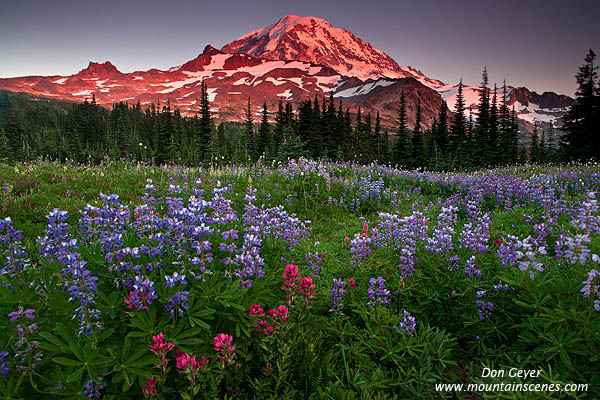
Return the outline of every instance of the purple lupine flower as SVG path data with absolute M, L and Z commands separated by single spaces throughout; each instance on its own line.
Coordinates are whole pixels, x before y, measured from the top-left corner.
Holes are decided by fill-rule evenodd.
M 415 249 L 411 247 L 407 246 L 401 250 L 399 261 L 399 267 L 401 274 L 403 278 L 411 277 L 415 269 L 415 265 L 419 262 L 415 255 Z
M 239 231 L 234 229 L 232 229 L 225 231 L 221 232 L 222 237 L 224 241 L 227 241 L 229 238 L 234 239 L 238 239 L 239 237 L 238 235 Z
M 8 352 L 0 352 L 0 375 L 7 377 L 10 370 L 10 364 L 6 359 L 7 355 L 8 357 Z
M 487 213 L 479 218 L 465 224 L 460 234 L 459 244 L 462 249 L 469 249 L 473 254 L 486 252 L 488 250 L 489 230 L 492 221 Z
M 377 247 L 386 247 L 394 249 L 400 249 L 406 246 L 416 247 L 417 243 L 426 239 L 428 234 L 427 231 L 427 221 L 421 212 L 416 211 L 408 217 L 401 218 L 394 214 L 384 213 L 380 212 L 378 215 L 379 220 L 375 229 L 373 229 L 374 233 L 374 245 Z
M 65 282 L 62 289 L 69 291 L 69 301 L 78 301 L 79 305 L 74 311 L 74 318 L 79 319 L 80 323 L 79 334 L 92 335 L 94 325 L 99 329 L 103 329 L 103 325 L 99 320 L 100 312 L 95 307 L 95 302 L 98 278 L 91 275 L 91 272 L 85 268 L 87 261 L 81 260 L 78 253 L 66 252 L 61 258 L 61 263 L 66 267 L 60 272 Z
M 516 266 L 517 262 L 517 252 L 521 245 L 521 241 L 516 237 L 511 235 L 507 235 L 502 239 L 497 252 L 497 256 L 500 260 L 504 269 L 508 266 Z
M 55 208 L 46 217 L 48 221 L 44 237 L 38 237 L 37 241 L 40 245 L 39 248 L 39 252 L 41 256 L 48 260 L 52 257 L 56 257 L 62 265 L 65 263 L 63 259 L 68 253 L 74 253 L 74 250 L 78 248 L 77 241 L 71 238 L 69 231 L 69 227 L 65 220 L 68 218 L 68 213 Z
M 179 273 L 175 272 L 171 275 L 165 275 L 166 283 L 164 284 L 165 288 L 170 288 L 174 287 L 175 284 L 178 283 L 182 285 L 186 285 L 188 283 L 185 279 L 185 275 L 177 274 Z
M 325 260 L 326 254 L 327 253 L 315 251 L 314 253 L 310 252 L 304 257 L 307 261 L 307 265 L 311 268 L 312 272 L 312 277 L 315 278 L 320 279 L 320 270 L 322 262 Z M 318 240 L 315 244 L 315 249 L 319 244 Z
M 415 333 L 416 324 L 416 320 L 407 310 L 403 310 L 403 321 L 399 323 L 398 329 L 408 334 L 409 333 Z
M 368 291 L 369 300 L 368 305 L 374 306 L 378 303 L 388 306 L 391 304 L 391 295 L 390 291 L 385 288 L 385 278 L 381 277 L 370 279 L 370 285 Z M 375 285 L 379 286 L 375 289 Z
M 38 349 L 39 345 L 38 341 L 29 339 L 29 336 L 36 333 L 39 329 L 39 323 L 31 323 L 27 320 L 35 320 L 35 310 L 31 309 L 24 310 L 21 306 L 17 311 L 9 313 L 11 323 L 22 321 L 13 328 L 19 339 L 14 345 L 14 358 L 16 361 L 15 369 L 20 371 L 33 370 L 42 362 L 43 352 Z M 29 361 L 28 363 L 28 357 L 31 357 Z
M 481 279 L 482 275 L 482 271 L 481 270 L 476 268 L 475 263 L 476 260 L 474 255 L 469 260 L 467 260 L 465 269 L 465 273 L 471 280 L 475 278 L 476 277 L 477 279 Z
M 235 268 L 235 273 L 240 282 L 240 288 L 250 288 L 252 285 L 252 280 L 251 278 L 255 276 L 260 279 L 264 277 L 264 272 L 262 268 L 265 265 L 264 260 L 260 255 L 260 249 L 262 245 L 262 241 L 258 233 L 260 228 L 253 226 L 248 228 L 249 232 L 244 234 L 244 241 L 239 254 L 236 254 L 231 263 L 239 268 Z
M 102 396 L 101 392 L 99 392 L 105 388 L 105 386 L 103 382 L 103 378 L 100 376 L 97 378 L 98 382 L 92 380 L 88 380 L 85 385 L 82 395 L 91 399 L 94 398 L 101 398 Z
M 557 256 L 560 254 L 569 264 L 573 265 L 578 262 L 584 266 L 591 255 L 591 250 L 584 244 L 592 241 L 588 234 L 577 234 L 574 236 L 568 234 L 566 235 L 563 234 L 558 238 L 556 246 Z
M 34 309 L 30 309 L 24 310 L 21 306 L 17 311 L 9 313 L 8 315 L 10 319 L 8 321 L 12 323 L 17 321 L 24 317 L 24 318 L 29 319 L 35 319 L 35 314 L 34 316 L 35 311 Z
M 130 294 L 130 306 L 138 310 L 142 310 L 146 304 L 152 304 L 152 301 L 158 298 L 154 287 L 154 283 L 147 278 L 142 278 L 140 275 L 136 276 L 132 286 L 132 290 Z
M 529 271 L 530 279 L 534 279 L 537 272 L 544 272 L 543 264 L 537 261 L 537 256 L 547 254 L 544 246 L 538 246 L 534 247 L 534 242 L 530 236 L 529 236 L 520 242 L 520 249 L 516 253 L 516 257 L 519 269 L 525 272 Z
M 598 282 L 600 279 L 596 279 L 600 274 L 596 268 L 589 270 L 587 279 L 581 283 L 585 286 L 579 291 L 584 294 L 582 295 L 587 298 L 594 298 L 594 306 L 595 310 L 600 312 L 600 282 Z M 599 257 L 595 253 L 593 258 L 597 261 Z
M 460 259 L 458 255 L 454 255 L 446 260 L 447 264 L 447 267 L 450 272 L 459 268 L 460 266 Z
M 183 317 L 185 311 L 189 309 L 188 299 L 189 291 L 179 291 L 173 296 L 168 299 L 168 303 L 165 306 L 165 311 L 169 312 L 170 318 L 174 318 L 176 311 L 179 317 Z
M 3 262 L 0 266 L 0 275 L 18 275 L 28 268 L 30 264 L 27 251 L 22 244 L 23 235 L 22 231 L 14 229 L 12 225 L 12 221 L 10 217 L 0 219 L 0 244 L 7 246 L 1 253 Z
M 478 313 L 481 320 L 483 320 L 491 318 L 494 307 L 494 303 L 490 301 L 488 302 L 480 300 L 486 296 L 486 291 L 481 291 L 477 291 L 476 296 L 476 304 L 478 308 Z
M 332 284 L 332 288 L 331 299 L 332 305 L 330 311 L 334 313 L 342 314 L 343 304 L 343 299 L 346 293 L 345 288 L 346 282 L 340 279 L 333 279 Z
M 584 234 L 588 235 L 593 232 L 596 236 L 600 234 L 600 217 L 598 216 L 599 208 L 598 202 L 595 198 L 596 193 L 592 192 L 589 192 L 586 199 L 576 204 L 576 213 L 571 222 L 571 226 L 575 227 L 578 231 L 582 231 Z
M 508 284 L 504 284 L 501 282 L 498 284 L 494 284 L 494 287 L 493 292 L 503 291 L 507 291 L 511 289 L 510 288 Z
M 453 250 L 453 245 L 452 240 L 455 233 L 454 227 L 455 227 L 457 219 L 457 207 L 451 206 L 442 208 L 438 216 L 438 223 L 434 231 L 432 237 L 427 238 L 427 243 L 424 250 L 438 254 L 446 253 Z

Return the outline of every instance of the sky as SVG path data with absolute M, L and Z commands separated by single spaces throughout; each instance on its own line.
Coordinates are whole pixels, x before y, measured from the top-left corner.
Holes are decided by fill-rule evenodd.
M 330 1 L 324 0 L 269 1 L 265 0 L 185 1 L 111 0 L 24 0 L 10 3 L 6 0 L 0 15 L 0 78 L 33 75 L 71 75 L 87 67 L 89 61 L 101 62 L 110 61 L 122 72 L 169 68 L 193 59 L 209 44 L 219 48 L 251 30 L 271 25 L 286 14 L 324 18 L 333 25 L 347 30 L 389 55 L 401 66 L 413 66 L 429 77 L 456 84 L 462 77 L 464 84 L 477 85 L 481 82 L 482 68 L 487 66 L 491 83 L 525 86 L 537 92 L 551 91 L 572 96 L 576 89 L 575 75 L 589 48 L 600 54 L 600 1 L 511 0 L 497 1 L 361 0 Z

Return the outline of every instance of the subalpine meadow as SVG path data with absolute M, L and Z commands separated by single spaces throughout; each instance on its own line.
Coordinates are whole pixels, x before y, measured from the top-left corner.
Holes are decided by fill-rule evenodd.
M 600 173 L 597 164 L 519 166 L 469 172 L 435 172 L 405 171 L 383 165 L 321 162 L 302 159 L 281 163 L 260 163 L 250 166 L 160 167 L 130 162 L 106 162 L 95 166 L 40 161 L 0 166 L 0 250 L 2 254 L 0 298 L 0 397 L 9 399 L 102 397 L 106 399 L 152 398 L 299 398 L 322 399 L 413 398 L 475 398 L 476 394 L 435 391 L 438 383 L 492 383 L 589 384 L 587 391 L 536 392 L 534 398 L 592 398 L 600 396 L 599 349 L 600 345 L 599 208 Z M 541 370 L 537 377 L 480 378 L 484 370 Z M 491 397 L 532 398 L 531 392 L 479 392 Z

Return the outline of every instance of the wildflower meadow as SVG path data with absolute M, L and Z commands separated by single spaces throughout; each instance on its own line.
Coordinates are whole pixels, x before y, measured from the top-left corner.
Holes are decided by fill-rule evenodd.
M 97 166 L 44 162 L 0 166 L 0 399 L 98 398 L 111 399 L 327 399 L 487 398 L 600 398 L 600 210 L 600 170 L 596 164 L 521 166 L 462 173 L 409 171 L 383 166 L 301 160 L 248 166 L 162 167 L 130 162 L 105 162 Z M 588 384 L 587 391 L 454 393 L 437 390 L 436 383 L 493 383 Z M 484 370 L 540 370 L 539 377 L 481 377 Z

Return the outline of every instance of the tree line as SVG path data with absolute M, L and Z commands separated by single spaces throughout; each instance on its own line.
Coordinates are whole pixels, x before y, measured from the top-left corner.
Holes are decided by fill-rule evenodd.
M 577 76 L 579 87 L 576 103 L 565 117 L 564 135 L 559 139 L 555 129 L 541 130 L 535 123 L 529 143 L 525 146 L 519 139 L 519 128 L 516 110 L 508 106 L 506 82 L 499 88 L 489 86 L 487 70 L 484 68 L 476 109 L 466 108 L 462 81 L 458 84 L 455 109 L 451 112 L 443 101 L 430 128 L 424 128 L 420 101 L 416 106 L 415 124 L 409 128 L 405 92 L 401 93 L 395 126 L 383 127 L 379 113 L 351 112 L 342 102 L 336 103 L 332 93 L 326 98 L 307 100 L 297 105 L 279 100 L 277 110 L 269 110 L 265 101 L 259 120 L 255 120 L 249 98 L 244 121 L 240 123 L 216 123 L 211 112 L 206 82 L 202 82 L 198 113 L 192 117 L 185 117 L 168 103 L 148 105 L 144 110 L 140 104 L 117 103 L 109 110 L 99 106 L 94 97 L 79 104 L 53 101 L 35 101 L 6 92 L 0 93 L 0 158 L 11 162 L 29 160 L 40 157 L 81 162 L 98 162 L 105 157 L 118 158 L 128 157 L 159 164 L 250 163 L 262 158 L 266 160 L 285 160 L 302 156 L 343 161 L 351 160 L 366 163 L 374 161 L 410 168 L 424 168 L 433 170 L 464 169 L 529 162 L 540 162 L 598 158 L 600 142 L 593 139 L 600 122 L 598 115 L 600 92 L 595 65 L 595 55 L 591 50 Z

